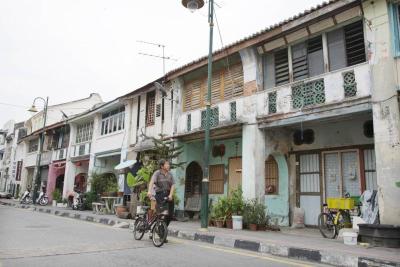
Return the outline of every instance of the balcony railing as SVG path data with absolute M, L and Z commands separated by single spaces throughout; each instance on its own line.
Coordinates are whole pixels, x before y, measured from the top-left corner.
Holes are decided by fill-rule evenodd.
M 53 152 L 52 159 L 53 161 L 62 160 L 66 159 L 67 153 L 67 148 L 62 148 L 60 149 L 54 150 Z
M 91 146 L 91 142 L 85 142 L 87 143 L 83 143 L 77 144 L 72 146 L 71 157 L 75 157 L 86 156 L 90 154 Z
M 365 63 L 359 65 L 332 72 L 298 82 L 274 88 L 263 93 L 265 99 L 263 110 L 259 115 L 270 115 L 276 113 L 290 113 L 310 107 L 325 104 L 341 103 L 347 99 L 361 98 L 371 95 L 370 87 L 370 74 L 369 65 Z

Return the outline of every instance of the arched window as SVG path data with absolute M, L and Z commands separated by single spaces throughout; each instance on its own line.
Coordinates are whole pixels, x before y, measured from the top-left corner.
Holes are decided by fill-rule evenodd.
M 279 192 L 279 174 L 278 165 L 273 156 L 271 155 L 270 155 L 265 162 L 265 193 L 268 194 L 278 194 Z

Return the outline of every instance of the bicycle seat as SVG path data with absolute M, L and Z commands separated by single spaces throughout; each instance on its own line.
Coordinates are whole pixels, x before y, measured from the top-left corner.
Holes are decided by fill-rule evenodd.
M 329 204 L 325 203 L 324 202 L 323 207 L 327 207 L 328 205 Z

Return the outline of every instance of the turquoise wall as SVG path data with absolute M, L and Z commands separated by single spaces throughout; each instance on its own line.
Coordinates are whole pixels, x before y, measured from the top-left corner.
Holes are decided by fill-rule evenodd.
M 270 219 L 270 224 L 277 224 L 281 226 L 289 226 L 289 187 L 288 182 L 289 184 L 289 178 L 288 167 L 286 159 L 282 154 L 272 154 L 276 161 L 278 165 L 279 177 L 279 194 L 275 195 L 266 195 L 265 199 L 265 203 L 267 207 L 267 212 Z
M 184 194 L 185 178 L 186 168 L 192 161 L 196 161 L 203 169 L 204 163 L 203 156 L 204 146 L 204 142 L 198 141 L 200 142 L 182 143 L 179 145 L 183 145 L 183 152 L 180 156 L 178 160 L 179 162 L 183 162 L 187 163 L 181 168 L 174 169 L 174 174 L 177 191 L 180 201 L 181 199 L 178 209 L 183 210 L 184 208 Z M 219 140 L 212 140 L 210 147 L 210 165 L 223 164 L 225 165 L 225 173 L 224 194 L 227 195 L 228 164 L 229 158 L 243 155 L 242 154 L 242 145 L 241 138 L 233 138 L 235 139 Z M 222 157 L 212 157 L 212 146 L 223 144 L 225 145 L 225 155 Z M 214 203 L 217 198 L 223 194 L 210 194 L 210 198 L 212 198 Z

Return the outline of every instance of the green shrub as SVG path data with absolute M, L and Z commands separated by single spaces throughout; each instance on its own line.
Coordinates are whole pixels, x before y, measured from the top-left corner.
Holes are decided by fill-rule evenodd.
M 62 199 L 61 191 L 59 189 L 55 189 L 52 193 L 52 195 L 53 201 L 54 199 L 57 203 L 61 203 Z
M 112 184 L 117 184 L 117 188 L 118 186 L 117 179 L 114 173 L 107 173 L 99 174 L 95 172 L 91 174 L 91 181 L 90 179 L 91 187 L 92 191 L 96 193 L 96 194 L 100 194 L 105 192 L 109 192 L 111 191 L 107 191 L 111 183 Z M 115 192 L 117 191 L 112 191 Z
M 85 192 L 84 208 L 87 209 L 91 210 L 92 208 L 92 203 L 98 201 L 98 196 L 94 191 L 90 191 L 86 193 Z
M 242 215 L 243 213 L 245 202 L 243 196 L 243 192 L 241 187 L 239 185 L 239 188 L 235 190 L 232 190 L 230 194 L 230 198 L 232 214 L 235 215 Z

